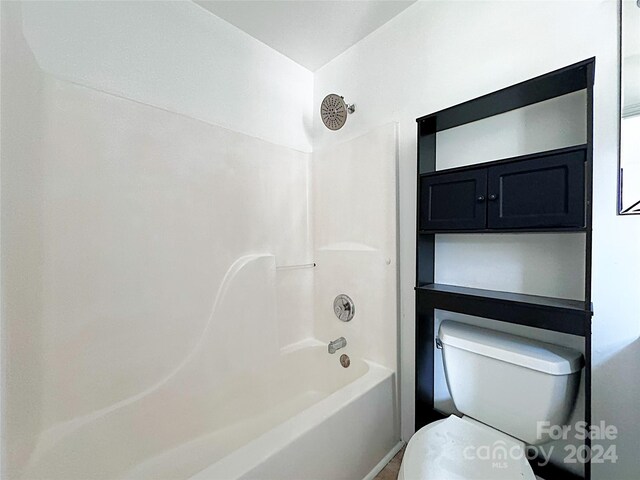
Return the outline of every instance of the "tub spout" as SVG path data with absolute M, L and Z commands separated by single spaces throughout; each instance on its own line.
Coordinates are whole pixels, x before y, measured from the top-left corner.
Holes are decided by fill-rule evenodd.
M 328 352 L 329 354 L 333 354 L 338 350 L 342 348 L 346 347 L 347 343 L 346 339 L 343 337 L 341 337 L 337 339 L 328 343 Z

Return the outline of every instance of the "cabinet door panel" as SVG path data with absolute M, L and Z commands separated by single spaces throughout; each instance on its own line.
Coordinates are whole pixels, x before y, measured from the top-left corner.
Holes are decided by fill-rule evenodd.
M 451 230 L 482 229 L 486 228 L 486 168 L 470 171 L 422 177 L 420 181 L 420 201 L 421 205 L 420 230 Z
M 581 227 L 585 225 L 584 188 L 585 151 L 576 151 L 532 160 L 528 160 L 490 167 L 488 171 L 488 227 L 492 229 L 497 228 Z

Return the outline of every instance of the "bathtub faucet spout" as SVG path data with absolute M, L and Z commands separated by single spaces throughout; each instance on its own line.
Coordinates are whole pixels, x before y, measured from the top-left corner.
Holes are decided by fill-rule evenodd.
M 342 348 L 346 347 L 347 343 L 346 339 L 343 337 L 341 337 L 337 339 L 328 343 L 328 352 L 329 354 L 333 354 L 338 350 Z

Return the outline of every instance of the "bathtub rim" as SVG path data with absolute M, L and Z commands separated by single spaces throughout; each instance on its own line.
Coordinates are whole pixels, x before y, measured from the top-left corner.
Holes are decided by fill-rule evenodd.
M 223 478 L 236 479 L 251 472 L 255 467 L 277 453 L 312 429 L 317 427 L 329 417 L 335 414 L 347 405 L 359 399 L 376 386 L 391 377 L 397 391 L 397 380 L 396 372 L 388 368 L 366 359 L 362 359 L 370 369 L 362 376 L 313 405 L 251 440 L 246 444 L 195 474 L 191 476 L 186 480 L 218 480 Z M 316 339 L 307 339 L 286 347 L 287 353 L 307 347 L 313 347 L 325 344 Z M 371 471 L 364 480 L 372 479 L 388 462 L 392 456 L 385 463 L 381 463 L 392 453 L 390 451 Z M 392 450 L 398 451 L 402 445 L 402 440 Z M 247 461 L 248 458 L 254 460 L 250 465 Z

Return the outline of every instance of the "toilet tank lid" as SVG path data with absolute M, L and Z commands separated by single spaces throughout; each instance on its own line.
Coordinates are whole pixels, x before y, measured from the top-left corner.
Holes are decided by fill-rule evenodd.
M 443 345 L 455 347 L 460 349 L 552 375 L 565 375 L 579 371 L 583 365 L 583 357 L 581 352 L 568 348 L 502 332 L 470 325 L 450 320 L 443 320 L 440 326 L 439 338 Z

